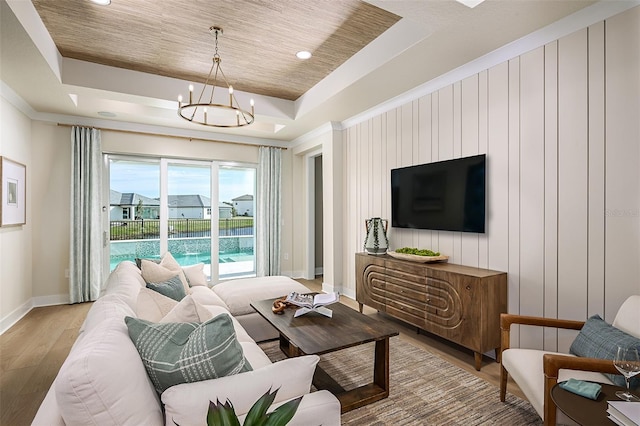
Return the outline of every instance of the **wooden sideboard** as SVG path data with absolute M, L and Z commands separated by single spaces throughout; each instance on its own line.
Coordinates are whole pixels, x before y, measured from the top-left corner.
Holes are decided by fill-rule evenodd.
M 364 253 L 356 253 L 356 297 L 361 312 L 364 304 L 424 330 L 461 345 L 474 351 L 476 370 L 480 370 L 482 362 L 482 353 L 495 349 L 497 360 L 500 352 L 500 314 L 507 311 L 507 273 L 447 263 L 420 263 L 397 259 L 387 255 L 371 255 Z

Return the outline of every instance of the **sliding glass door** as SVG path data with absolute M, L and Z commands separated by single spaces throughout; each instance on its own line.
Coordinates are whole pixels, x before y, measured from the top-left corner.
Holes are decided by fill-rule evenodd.
M 111 270 L 122 260 L 133 260 L 137 258 L 158 258 L 168 249 L 180 264 L 186 266 L 203 262 L 206 274 L 213 282 L 232 277 L 255 276 L 255 223 L 254 219 L 256 168 L 234 164 L 168 159 L 153 159 L 107 155 L 109 190 L 109 215 L 110 243 L 106 246 Z
M 233 277 L 249 275 L 255 275 L 256 270 L 255 253 L 255 193 L 256 169 L 236 166 L 223 165 L 219 166 L 219 197 L 220 201 L 219 208 L 220 213 L 219 228 L 219 265 L 220 277 Z

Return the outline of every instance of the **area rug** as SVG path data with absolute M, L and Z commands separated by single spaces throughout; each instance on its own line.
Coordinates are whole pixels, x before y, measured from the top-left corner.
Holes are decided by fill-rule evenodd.
M 542 425 L 543 423 L 529 402 L 507 393 L 506 403 L 500 402 L 498 388 L 439 357 L 402 340 L 398 336 L 390 339 L 390 397 L 344 414 L 341 418 L 343 425 L 528 425 Z M 320 366 L 347 390 L 370 382 L 372 377 L 374 344 L 370 343 L 321 356 Z M 277 340 L 259 344 L 273 362 L 286 358 L 279 349 Z

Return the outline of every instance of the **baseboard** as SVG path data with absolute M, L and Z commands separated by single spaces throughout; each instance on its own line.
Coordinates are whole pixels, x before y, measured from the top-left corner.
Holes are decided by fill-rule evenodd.
M 34 307 L 32 298 L 17 308 L 9 314 L 0 320 L 0 334 L 3 334 L 5 332 L 15 324 L 23 317 Z
M 320 267 L 316 267 L 314 272 L 316 276 L 323 275 L 324 275 L 323 271 L 323 267 L 322 266 Z
M 40 307 L 57 305 L 68 304 L 70 303 L 69 296 L 68 294 L 60 294 L 56 295 L 34 297 L 30 299 L 22 305 L 17 308 L 8 315 L 0 320 L 0 336 L 14 325 L 35 307 Z
M 71 304 L 70 299 L 68 294 L 57 294 L 59 295 L 41 296 L 32 298 L 33 302 L 33 307 L 40 307 L 58 305 L 67 304 Z

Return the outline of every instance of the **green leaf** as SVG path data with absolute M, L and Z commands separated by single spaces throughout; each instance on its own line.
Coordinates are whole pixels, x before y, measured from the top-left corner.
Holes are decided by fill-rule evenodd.
M 268 418 L 266 415 L 267 410 L 271 405 L 275 399 L 278 389 L 271 393 L 271 387 L 262 397 L 255 402 L 249 411 L 246 417 L 244 422 L 244 426 L 260 426 L 264 425 Z
M 268 415 L 268 419 L 264 426 L 283 426 L 287 424 L 292 418 L 297 410 L 298 407 L 302 400 L 302 396 L 289 401 L 277 408 L 272 412 Z
M 235 413 L 233 406 L 227 398 L 227 401 L 222 405 L 218 399 L 215 404 L 210 401 L 207 416 L 207 426 L 240 426 L 240 424 Z

